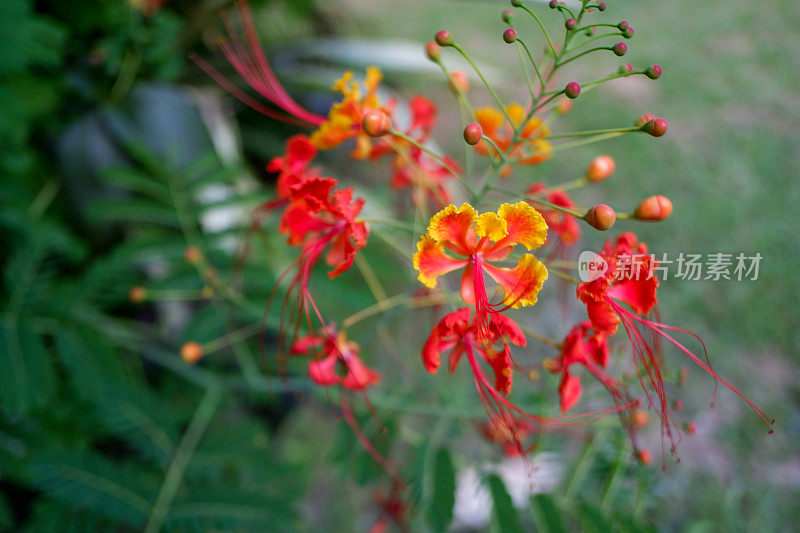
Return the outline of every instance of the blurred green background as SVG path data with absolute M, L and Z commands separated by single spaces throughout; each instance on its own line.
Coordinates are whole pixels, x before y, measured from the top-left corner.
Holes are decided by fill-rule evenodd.
M 258 325 L 277 274 L 294 257 L 274 234 L 259 235 L 243 267 L 236 260 L 246 224 L 241 213 L 271 196 L 265 165 L 294 130 L 249 111 L 224 95 L 187 56 L 194 51 L 221 67 L 219 11 L 231 6 L 228 1 L 5 1 L 0 4 L 0 256 L 3 280 L 0 345 L 0 531 L 368 530 L 378 519 L 387 482 L 336 415 L 325 394 L 310 387 L 299 363 L 288 381 L 263 377 Z M 665 281 L 659 294 L 662 319 L 703 335 L 716 369 L 778 420 L 770 436 L 744 403 L 721 388 L 715 410 L 708 409 L 714 381 L 696 370 L 679 394 L 685 406 L 679 417 L 696 422 L 699 430 L 680 444 L 681 463 L 660 471 L 658 427 L 652 422 L 643 437 L 656 456 L 649 468 L 632 463 L 615 419 L 583 433 L 540 435 L 532 463 L 542 462 L 543 492 L 519 505 L 510 477 L 485 465 L 505 464 L 496 450 L 476 437 L 475 422 L 483 415 L 467 374 L 426 376 L 417 362 L 421 336 L 437 315 L 391 313 L 351 330 L 388 385 L 371 397 L 389 433 L 384 436 L 363 407 L 358 417 L 382 451 L 398 436 L 403 446 L 393 452 L 410 483 L 410 529 L 442 529 L 450 522 L 454 483 L 476 471 L 490 492 L 489 500 L 455 494 L 455 529 L 538 530 L 794 531 L 800 514 L 799 305 L 797 206 L 800 148 L 795 131 L 800 120 L 800 16 L 793 1 L 735 2 L 710 5 L 680 0 L 669 2 L 608 2 L 606 21 L 628 20 L 637 31 L 625 60 L 639 67 L 657 62 L 665 72 L 659 81 L 635 78 L 613 82 L 580 97 L 557 130 L 625 127 L 644 111 L 669 120 L 669 134 L 661 139 L 635 135 L 575 150 L 513 178 L 515 187 L 537 180 L 555 183 L 577 177 L 598 152 L 614 156 L 618 168 L 614 178 L 574 196 L 584 206 L 603 201 L 624 212 L 651 194 L 666 194 L 676 206 L 671 219 L 653 226 L 620 221 L 614 230 L 635 230 L 654 252 L 762 254 L 758 281 Z M 311 108 L 323 114 L 333 97 L 325 88 L 346 68 L 381 65 L 388 88 L 403 98 L 421 92 L 438 102 L 440 120 L 433 136 L 444 151 L 462 157 L 461 122 L 445 82 L 422 55 L 422 44 L 445 27 L 485 66 L 501 95 L 524 99 L 516 53 L 501 41 L 503 0 L 264 0 L 251 2 L 260 36 L 282 81 Z M 394 205 L 392 196 L 366 187 L 389 170 L 353 165 L 342 150 L 321 159 L 366 192 L 375 209 Z M 356 271 L 322 290 L 320 304 L 355 311 L 375 302 Z M 365 255 L 386 287 L 414 288 L 413 272 L 398 282 L 392 253 L 375 239 Z M 584 81 L 615 68 L 619 61 L 609 58 L 577 64 L 566 75 Z M 556 336 L 566 332 L 556 305 L 536 310 L 533 325 Z M 215 354 L 194 367 L 177 355 L 186 340 L 213 344 Z M 183 261 L 186 245 L 200 246 L 216 274 Z M 528 403 L 555 406 L 555 380 L 547 376 L 545 392 L 530 395 Z M 541 41 L 534 23 L 518 14 L 520 32 L 531 42 Z M 140 284 L 152 297 L 145 303 L 130 302 L 129 289 Z M 560 21 L 544 5 L 529 2 L 556 31 Z M 262 339 L 269 352 L 276 342 L 272 312 Z M 581 249 L 596 249 L 606 236 L 587 232 Z M 665 355 L 673 371 L 686 363 L 675 349 Z M 541 482 L 518 463 L 522 487 Z M 469 502 L 491 514 L 468 521 Z

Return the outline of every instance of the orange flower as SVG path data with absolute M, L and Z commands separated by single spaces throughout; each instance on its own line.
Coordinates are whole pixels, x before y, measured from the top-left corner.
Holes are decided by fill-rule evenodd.
M 413 257 L 413 267 L 419 271 L 418 280 L 429 288 L 433 288 L 439 276 L 463 267 L 461 294 L 465 302 L 476 307 L 476 311 L 483 318 L 501 306 L 515 308 L 534 305 L 537 300 L 537 295 L 547 277 L 547 268 L 532 254 L 525 252 L 512 269 L 495 266 L 493 262 L 505 260 L 517 245 L 521 244 L 529 251 L 541 246 L 547 236 L 547 226 L 541 214 L 529 204 L 522 201 L 515 204 L 502 204 L 497 213 L 489 212 L 479 215 L 468 202 L 457 208 L 451 204 L 432 217 L 428 230 L 417 245 L 418 250 Z M 484 273 L 492 278 L 504 291 L 502 302 L 493 304 L 489 302 L 484 282 Z M 453 252 L 457 257 L 450 256 L 446 251 Z
M 311 136 L 311 141 L 319 150 L 326 150 L 334 148 L 351 138 L 356 138 L 356 146 L 350 155 L 355 159 L 366 159 L 370 157 L 372 152 L 372 144 L 371 139 L 362 129 L 361 125 L 365 114 L 373 110 L 380 110 L 390 116 L 393 110 L 388 106 L 381 105 L 377 95 L 378 87 L 382 78 L 382 72 L 376 67 L 367 67 L 366 72 L 366 77 L 362 87 L 360 83 L 352 81 L 353 73 L 348 71 L 332 85 L 332 90 L 342 93 L 344 99 L 331 107 L 327 118 Z
M 546 125 L 537 117 L 532 117 L 522 126 L 527 114 L 522 106 L 515 103 L 507 106 L 506 111 L 513 123 L 509 123 L 505 115 L 495 108 L 489 107 L 475 109 L 475 118 L 482 128 L 484 135 L 491 139 L 508 158 L 519 164 L 526 165 L 537 165 L 550 158 L 551 146 L 549 142 L 539 137 L 547 137 L 550 132 Z M 485 155 L 491 153 L 496 156 L 496 149 L 487 143 L 479 143 L 474 147 L 478 153 Z M 515 143 L 515 130 L 521 129 L 519 139 Z

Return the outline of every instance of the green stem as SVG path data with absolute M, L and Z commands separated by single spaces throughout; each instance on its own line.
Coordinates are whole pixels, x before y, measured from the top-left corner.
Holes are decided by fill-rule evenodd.
M 521 8 L 529 13 L 534 19 L 538 24 L 544 35 L 547 41 L 551 51 L 554 57 L 556 57 L 557 53 L 550 37 L 548 33 L 543 24 L 536 14 L 532 11 L 526 6 L 522 4 Z
M 167 515 L 171 504 L 180 485 L 187 467 L 202 437 L 209 425 L 219 405 L 222 396 L 220 388 L 210 386 L 207 390 L 192 419 L 177 449 L 169 466 L 157 498 L 147 522 L 144 533 L 156 533 L 160 530 Z
M 505 116 L 510 124 L 514 124 L 505 108 L 505 106 L 477 66 L 461 47 L 454 43 L 451 46 L 456 49 L 467 61 L 479 77 L 488 90 L 498 106 Z

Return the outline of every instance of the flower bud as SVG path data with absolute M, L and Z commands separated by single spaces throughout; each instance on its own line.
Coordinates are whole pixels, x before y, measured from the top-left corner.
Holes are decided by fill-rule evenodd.
M 558 1 L 556 0 L 550 0 L 548 4 L 549 8 L 551 9 L 555 9 L 558 5 Z
M 147 295 L 146 291 L 143 287 L 139 286 L 133 286 L 129 291 L 129 299 L 134 303 L 141 303 L 146 299 Z
M 635 124 L 637 126 L 643 126 L 647 123 L 655 119 L 655 116 L 651 114 L 647 113 L 642 115 L 637 119 L 637 120 Z
M 695 423 L 694 422 L 690 422 L 686 424 L 685 428 L 687 433 L 692 434 L 696 433 L 697 427 Z
M 615 44 L 612 48 L 613 53 L 618 56 L 622 56 L 626 54 L 627 50 L 627 45 L 624 43 L 620 42 Z
M 595 31 L 595 27 L 588 27 L 584 32 L 584 33 L 586 36 L 590 36 L 594 35 Z
M 568 30 L 572 30 L 577 27 L 577 23 L 576 19 L 572 18 L 568 18 L 565 22 L 565 28 Z
M 563 99 L 555 106 L 555 110 L 557 113 L 562 115 L 567 113 L 571 110 L 572 106 L 571 100 L 567 99 Z
M 655 118 L 643 125 L 641 129 L 652 136 L 657 137 L 663 136 L 667 132 L 668 128 L 668 124 L 666 120 L 659 118 Z
M 641 409 L 637 409 L 633 411 L 632 417 L 632 421 L 635 427 L 643 427 L 647 425 L 650 419 L 649 413 L 645 410 Z
M 601 231 L 605 231 L 611 228 L 614 224 L 616 220 L 616 212 L 609 206 L 604 204 L 600 204 L 593 207 L 587 211 L 583 218 L 591 226 Z
M 624 20 L 617 24 L 617 28 L 621 31 L 622 31 L 626 30 L 629 26 L 628 22 Z
M 510 44 L 515 42 L 517 37 L 517 33 L 515 29 L 511 28 L 509 28 L 504 31 L 503 35 L 503 39 L 506 43 Z
M 655 195 L 647 198 L 636 208 L 634 215 L 636 219 L 644 221 L 660 221 L 666 219 L 671 215 L 673 208 L 672 202 L 667 197 L 660 195 Z
M 631 64 L 626 63 L 622 65 L 621 65 L 618 70 L 618 74 L 623 74 L 633 72 L 633 68 Z
M 464 139 L 467 144 L 472 145 L 476 145 L 481 139 L 483 135 L 482 127 L 476 122 L 470 122 L 465 128 L 463 134 Z
M 564 93 L 567 98 L 574 99 L 578 97 L 581 91 L 581 86 L 576 82 L 569 82 L 564 89 Z
M 180 353 L 181 357 L 186 363 L 190 364 L 194 364 L 198 362 L 204 355 L 202 346 L 198 343 L 193 341 L 191 341 L 184 344 L 181 348 Z
M 649 450 L 645 449 L 641 449 L 636 452 L 636 457 L 639 462 L 644 465 L 649 465 L 652 460 L 652 454 Z
M 504 10 L 501 15 L 501 19 L 504 23 L 509 24 L 510 24 L 513 18 L 513 12 L 510 10 Z
M 631 38 L 634 34 L 635 33 L 633 27 L 629 26 L 624 30 L 622 32 L 622 36 L 627 39 Z
M 440 58 L 441 52 L 441 47 L 434 42 L 428 42 L 425 47 L 426 54 L 429 59 L 437 63 Z
M 645 70 L 645 75 L 650 78 L 654 80 L 660 78 L 662 72 L 662 68 L 658 65 L 652 65 Z
M 586 171 L 586 178 L 591 182 L 595 183 L 603 181 L 611 176 L 615 170 L 615 161 L 611 156 L 605 155 L 599 155 L 592 160 Z
M 604 1 L 600 1 L 598 4 L 598 10 L 602 12 L 603 11 L 605 11 L 607 7 L 606 3 Z
M 365 113 L 362 123 L 362 127 L 364 132 L 371 137 L 380 137 L 387 134 L 391 129 L 391 122 L 388 116 L 383 112 L 379 110 L 373 110 Z
M 184 251 L 184 258 L 187 262 L 191 264 L 195 264 L 199 262 L 202 256 L 201 252 L 199 248 L 195 246 L 188 246 Z
M 468 77 L 463 71 L 457 70 L 451 72 L 452 82 L 449 82 L 449 85 L 452 92 L 456 93 L 459 91 L 463 93 L 469 91 L 470 87 L 470 83 Z
M 454 43 L 451 35 L 448 31 L 444 30 L 439 30 L 435 35 L 435 42 L 439 45 L 444 47 L 446 46 L 450 46 Z
M 521 7 L 523 4 L 522 0 L 511 0 L 511 5 L 514 7 Z

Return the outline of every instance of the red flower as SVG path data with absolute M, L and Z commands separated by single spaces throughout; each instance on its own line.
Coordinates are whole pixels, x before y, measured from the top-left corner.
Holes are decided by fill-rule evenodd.
M 333 190 L 337 183 L 335 179 L 329 177 L 311 178 L 290 190 L 290 202 L 283 214 L 278 229 L 289 236 L 287 242 L 291 245 L 303 245 L 301 264 L 312 268 L 326 246 L 333 243 L 326 258 L 327 265 L 336 267 L 328 274 L 332 278 L 351 267 L 357 252 L 366 245 L 369 229 L 366 223 L 356 218 L 363 207 L 364 199 L 352 199 L 352 188 Z
M 366 366 L 359 356 L 360 349 L 357 343 L 348 340 L 344 332 L 340 331 L 335 337 L 332 328 L 326 328 L 323 336 L 308 335 L 297 339 L 291 349 L 292 355 L 310 355 L 315 349 L 319 349 L 314 356 L 313 360 L 308 363 L 309 378 L 320 386 L 342 385 L 346 389 L 360 391 L 379 383 L 381 379 L 380 375 Z
M 639 242 L 633 233 L 627 232 L 620 235 L 614 245 L 608 240 L 599 255 L 608 263 L 608 271 L 597 279 L 579 284 L 577 291 L 578 298 L 586 304 L 591 326 L 599 333 L 613 335 L 621 322 L 631 343 L 637 376 L 647 398 L 649 406 L 655 406 L 657 400 L 663 435 L 671 440 L 671 451 L 675 454 L 680 432 L 672 419 L 661 370 L 661 356 L 658 344 L 660 338 L 666 339 L 717 380 L 721 382 L 744 400 L 770 429 L 774 421 L 727 381 L 721 378 L 711 367 L 703 341 L 699 336 L 689 331 L 644 318 L 657 304 L 657 288 L 660 283 L 654 274 L 655 260 L 647 253 L 647 245 Z M 688 334 L 697 339 L 702 346 L 705 357 L 705 362 L 672 337 L 667 331 L 676 331 Z M 645 336 L 639 326 L 647 328 L 652 334 Z M 645 376 L 650 385 L 649 389 L 645 384 Z
M 558 418 L 543 417 L 530 414 L 506 398 L 510 392 L 516 365 L 511 355 L 510 344 L 521 346 L 526 344 L 525 336 L 514 321 L 499 313 L 492 315 L 488 326 L 483 325 L 477 313 L 473 319 L 471 308 L 463 308 L 444 316 L 433 329 L 422 350 L 422 359 L 426 369 L 434 374 L 440 365 L 441 356 L 449 352 L 449 371 L 453 372 L 464 355 L 470 365 L 479 396 L 492 424 L 496 427 L 498 435 L 504 435 L 511 439 L 507 442 L 521 450 L 516 418 L 520 415 L 534 422 L 556 425 L 568 425 L 585 424 L 627 407 L 622 406 Z M 485 371 L 486 366 L 492 369 L 495 378 L 491 381 Z
M 278 198 L 283 199 L 289 198 L 293 189 L 311 178 L 318 177 L 318 170 L 308 167 L 317 154 L 317 150 L 306 135 L 298 134 L 289 138 L 286 142 L 286 150 L 284 155 L 272 158 L 267 165 L 267 171 L 279 174 L 277 179 L 276 190 Z
M 580 238 L 581 233 L 579 225 L 575 217 L 567 215 L 563 212 L 552 209 L 539 209 L 546 222 L 549 230 L 556 234 L 556 235 L 564 245 L 569 246 L 575 244 Z M 525 193 L 531 196 L 536 196 L 546 191 L 545 197 L 547 201 L 555 205 L 572 209 L 576 205 L 565 192 L 558 189 L 547 191 L 547 187 L 542 183 L 534 183 Z

